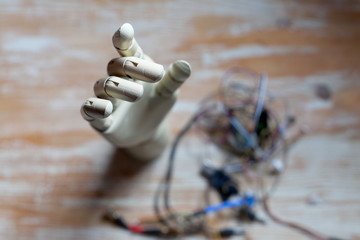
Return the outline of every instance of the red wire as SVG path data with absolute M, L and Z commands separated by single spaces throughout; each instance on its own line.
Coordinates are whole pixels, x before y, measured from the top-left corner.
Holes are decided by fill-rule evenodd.
M 138 225 L 129 225 L 128 228 L 131 232 L 138 233 L 144 233 L 144 228 Z

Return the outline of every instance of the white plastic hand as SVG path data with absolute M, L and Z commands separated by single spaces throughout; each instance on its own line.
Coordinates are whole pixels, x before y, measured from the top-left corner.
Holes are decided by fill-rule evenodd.
M 115 32 L 113 39 L 113 44 L 121 57 L 113 59 L 108 63 L 107 69 L 109 76 L 101 79 L 96 82 L 94 86 L 95 97 L 87 99 L 81 108 L 81 113 L 84 119 L 89 121 L 90 125 L 112 143 L 117 146 L 125 149 L 136 158 L 143 160 L 148 160 L 153 159 L 159 156 L 165 147 L 169 140 L 167 127 L 163 120 L 175 102 L 177 97 L 177 90 L 184 81 L 190 76 L 191 70 L 190 65 L 185 61 L 180 60 L 170 65 L 167 71 L 164 70 L 163 66 L 153 62 L 142 50 L 137 43 L 134 37 L 134 30 L 130 24 L 126 23 Z

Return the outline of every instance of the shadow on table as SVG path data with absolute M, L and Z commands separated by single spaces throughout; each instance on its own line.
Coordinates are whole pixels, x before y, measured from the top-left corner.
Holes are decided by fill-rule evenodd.
M 129 209 L 119 206 L 115 202 L 118 200 L 123 200 L 127 198 L 133 198 L 131 195 L 132 189 L 137 187 L 138 180 L 136 180 L 140 175 L 149 169 L 149 168 L 156 160 L 145 162 L 138 161 L 132 158 L 122 149 L 114 149 L 113 155 L 109 158 L 107 167 L 101 177 L 100 176 L 98 188 L 93 191 L 89 198 L 90 204 L 83 209 L 86 216 L 84 224 L 88 227 L 93 226 L 105 225 L 114 226 L 105 221 L 103 217 L 109 207 L 113 207 L 120 211 L 129 212 Z

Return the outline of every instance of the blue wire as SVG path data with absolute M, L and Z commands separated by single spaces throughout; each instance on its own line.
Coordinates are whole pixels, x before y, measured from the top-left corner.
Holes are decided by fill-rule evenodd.
M 253 147 L 254 145 L 254 143 L 250 134 L 235 117 L 230 117 L 230 122 L 231 124 L 238 133 L 245 139 L 245 143 L 246 147 Z
M 227 208 L 231 208 L 244 206 L 251 207 L 256 204 L 256 200 L 254 195 L 245 195 L 244 197 L 226 201 L 223 202 L 218 204 L 209 206 L 204 209 L 204 213 L 206 214 L 216 212 Z

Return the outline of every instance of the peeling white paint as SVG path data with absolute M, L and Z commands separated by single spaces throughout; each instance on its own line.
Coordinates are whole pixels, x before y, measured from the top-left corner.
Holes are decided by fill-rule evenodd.
M 0 232 L 2 235 L 2 237 L 8 236 L 15 232 L 15 226 L 13 221 L 7 218 L 2 217 L 1 219 L 0 217 Z
M 265 57 L 275 55 L 282 55 L 291 53 L 306 54 L 315 53 L 317 50 L 317 48 L 312 46 L 299 47 L 285 46 L 266 46 L 250 44 L 251 45 L 242 45 L 242 46 L 230 49 L 229 48 L 225 49 L 210 49 L 202 55 L 202 60 L 204 65 L 209 66 L 218 65 L 219 62 L 228 62 L 232 60 L 244 59 L 248 58 L 261 57 Z
M 326 119 L 328 120 L 324 123 L 325 127 L 329 128 L 334 127 L 344 127 L 348 126 L 350 129 L 350 126 L 360 123 L 359 122 L 358 116 L 354 115 L 350 113 L 347 113 L 343 112 L 345 113 L 340 113 L 335 116 L 331 117 L 333 118 Z
M 47 222 L 46 218 L 42 217 L 24 217 L 20 220 L 21 224 L 30 226 L 32 225 L 36 225 L 45 224 Z
M 44 36 L 36 35 L 32 36 L 20 35 L 14 35 L 13 34 L 5 36 L 4 42 L 2 46 L 2 50 L 11 52 L 30 53 L 40 53 L 44 51 L 45 50 L 53 48 L 59 46 L 59 39 L 48 36 Z
M 333 105 L 332 101 L 326 101 L 318 99 L 316 100 L 310 101 L 306 103 L 305 108 L 306 110 L 311 111 L 326 109 L 330 109 L 334 106 Z

